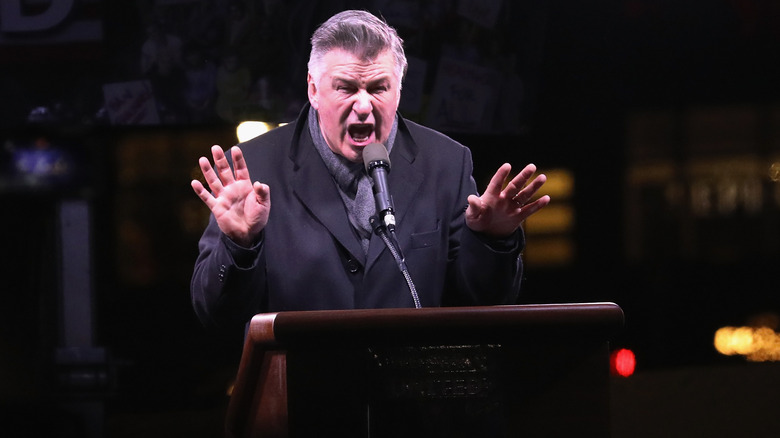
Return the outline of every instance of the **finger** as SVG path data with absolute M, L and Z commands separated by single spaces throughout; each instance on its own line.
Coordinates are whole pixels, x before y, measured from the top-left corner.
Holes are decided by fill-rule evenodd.
M 530 201 L 533 197 L 538 191 L 545 183 L 547 178 L 545 174 L 539 174 L 533 181 L 529 183 L 519 192 L 513 198 L 514 201 L 522 205 Z
M 209 208 L 211 210 L 216 202 L 215 198 L 211 194 L 203 185 L 199 180 L 191 180 L 191 186 L 197 195 Z
M 546 175 L 540 174 L 530 183 L 526 185 L 523 189 L 518 195 L 517 200 L 523 203 L 528 202 L 538 191 L 546 182 Z
M 221 147 L 215 144 L 212 148 L 212 153 L 217 173 L 223 185 L 228 185 L 234 181 L 234 177 L 233 172 L 227 159 Z
M 526 184 L 529 179 L 533 176 L 537 169 L 534 164 L 528 164 L 508 183 L 505 191 L 507 196 L 511 198 L 515 197 L 519 194 Z
M 223 187 L 222 183 L 207 158 L 201 157 L 199 160 L 199 165 L 205 180 L 211 190 L 216 194 L 217 194 L 221 191 Z
M 532 202 L 525 205 L 520 208 L 519 212 L 522 220 L 524 220 L 538 211 L 550 203 L 550 197 L 547 195 L 545 195 Z
M 240 180 L 244 179 L 249 180 L 250 178 L 248 168 L 242 152 L 240 148 L 236 146 L 231 148 L 231 150 L 236 180 Z
M 495 196 L 499 196 L 502 190 L 505 181 L 511 170 L 511 165 L 505 162 L 497 171 L 493 176 L 490 181 L 485 191 L 486 194 L 491 194 Z

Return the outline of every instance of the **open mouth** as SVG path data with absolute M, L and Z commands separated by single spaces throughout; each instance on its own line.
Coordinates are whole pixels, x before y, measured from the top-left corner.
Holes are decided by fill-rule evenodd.
M 369 142 L 371 139 L 374 128 L 372 124 L 353 124 L 348 127 L 348 134 L 352 141 L 358 144 L 363 144 Z

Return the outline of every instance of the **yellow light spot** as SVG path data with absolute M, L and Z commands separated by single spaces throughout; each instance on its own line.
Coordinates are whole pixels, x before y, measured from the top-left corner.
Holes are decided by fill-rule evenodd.
M 776 361 L 780 360 L 780 335 L 768 327 L 723 327 L 716 331 L 714 339 L 714 346 L 719 353 L 726 355 L 740 355 L 744 356 L 751 361 Z
M 246 121 L 239 124 L 236 130 L 236 134 L 239 142 L 247 141 L 262 134 L 271 130 L 271 125 L 265 122 L 255 121 Z

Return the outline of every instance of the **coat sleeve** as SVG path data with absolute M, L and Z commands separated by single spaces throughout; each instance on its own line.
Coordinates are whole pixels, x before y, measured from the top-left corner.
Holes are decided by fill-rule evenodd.
M 477 193 L 476 185 L 472 175 L 473 166 L 470 151 L 464 147 L 464 151 L 460 181 L 460 192 L 456 197 L 463 200 L 463 204 L 456 204 L 452 215 L 447 286 L 448 291 L 455 292 L 445 294 L 444 305 L 488 305 L 515 304 L 519 296 L 523 267 L 521 253 L 525 244 L 523 230 L 519 227 L 514 235 L 500 241 L 495 240 L 470 230 L 465 223 L 465 207 L 468 195 Z
M 262 302 L 267 295 L 265 288 L 266 283 L 263 244 L 263 237 L 253 248 L 244 248 L 237 245 L 221 232 L 212 215 L 208 225 L 199 242 L 199 255 L 196 261 L 190 287 L 192 304 L 196 314 L 203 324 L 210 327 L 228 327 L 242 325 L 262 309 Z

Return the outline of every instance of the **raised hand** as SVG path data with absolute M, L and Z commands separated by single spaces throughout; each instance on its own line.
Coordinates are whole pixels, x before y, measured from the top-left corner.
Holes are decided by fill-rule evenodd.
M 190 183 L 194 191 L 212 212 L 220 229 L 232 240 L 238 244 L 246 247 L 251 246 L 267 223 L 271 204 L 270 199 L 270 190 L 268 186 L 259 182 L 252 182 L 241 149 L 235 146 L 231 149 L 234 170 L 231 168 L 221 147 L 215 144 L 211 149 L 214 162 L 214 169 L 206 157 L 201 157 L 198 164 L 211 191 L 207 190 L 200 181 L 194 180 Z
M 468 199 L 468 206 L 465 216 L 467 226 L 474 231 L 483 233 L 496 238 L 508 237 L 519 227 L 524 220 L 545 206 L 550 202 L 550 198 L 547 194 L 531 201 L 536 193 L 546 181 L 546 176 L 541 174 L 528 183 L 536 171 L 536 166 L 532 164 L 527 165 L 524 169 L 503 187 L 504 183 L 511 171 L 511 165 L 503 164 L 491 179 L 485 191 L 481 196 L 471 195 Z

